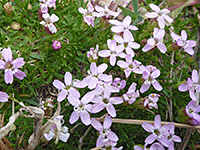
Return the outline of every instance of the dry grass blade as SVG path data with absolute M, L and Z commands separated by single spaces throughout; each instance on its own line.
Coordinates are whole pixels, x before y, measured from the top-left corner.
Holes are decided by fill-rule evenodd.
M 10 142 L 4 137 L 2 140 L 6 145 L 9 150 L 13 150 L 13 148 L 11 146 Z
M 154 121 L 142 120 L 127 119 L 121 119 L 115 118 L 111 120 L 113 121 L 111 122 L 116 123 L 131 124 L 135 124 L 140 125 L 144 122 L 147 122 L 151 124 L 154 124 Z M 184 128 L 199 129 L 200 129 L 200 126 L 192 126 L 187 124 L 175 123 L 174 122 L 175 127 Z M 173 123 L 171 122 L 161 122 L 162 125 L 165 125 L 169 123 Z M 102 123 L 103 121 L 103 120 L 98 118 L 94 118 L 100 120 Z

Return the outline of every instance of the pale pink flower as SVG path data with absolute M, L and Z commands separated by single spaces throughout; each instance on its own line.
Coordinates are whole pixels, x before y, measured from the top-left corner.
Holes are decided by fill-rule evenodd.
M 128 30 L 130 32 L 129 30 L 138 30 L 138 28 L 132 25 L 130 25 L 131 23 L 131 17 L 130 16 L 126 16 L 123 20 L 122 22 L 121 22 L 117 20 L 109 20 L 110 25 L 111 24 L 116 26 L 113 26 L 111 29 L 112 32 L 116 33 L 120 33 L 126 31 L 124 30 Z
M 119 14 L 119 12 L 115 12 L 109 9 L 107 5 L 106 4 L 104 8 L 100 6 L 96 5 L 95 8 L 95 10 L 98 12 L 94 12 L 94 16 L 99 17 L 104 17 L 105 16 L 107 18 L 111 17 L 109 16 L 117 17 Z
M 192 40 L 187 40 L 187 34 L 185 30 L 182 30 L 181 32 L 181 36 L 178 35 L 173 32 L 171 33 L 171 37 L 174 38 L 172 39 L 176 41 L 178 46 L 183 48 L 185 51 L 186 52 L 191 55 L 195 54 L 194 53 L 193 47 L 197 46 L 196 45 L 196 41 Z
M 157 103 L 160 96 L 159 94 L 149 94 L 146 98 L 145 96 L 144 103 L 144 107 L 146 107 L 152 109 L 153 108 L 158 109 L 158 107 Z
M 95 96 L 93 100 L 91 101 L 94 103 L 95 103 L 92 107 L 92 111 L 93 113 L 97 113 L 104 109 L 105 107 L 108 113 L 109 114 L 113 117 L 116 117 L 116 111 L 113 105 L 114 103 L 115 105 L 123 103 L 123 99 L 120 97 L 110 97 L 111 95 L 111 93 L 109 89 L 105 89 L 103 95 Z
M 42 11 L 43 14 L 48 13 L 48 8 L 50 8 L 54 7 L 55 9 L 56 5 L 56 0 L 39 0 L 43 3 L 40 4 L 41 13 Z
M 87 93 L 83 96 L 81 100 L 73 95 L 70 95 L 68 98 L 69 103 L 74 106 L 74 110 L 71 115 L 69 120 L 70 124 L 74 124 L 79 118 L 80 117 L 82 122 L 86 125 L 92 124 L 91 123 L 90 114 L 87 112 L 91 112 L 92 106 L 92 105 L 87 103 L 91 102 L 94 97 L 94 93 L 93 92 L 89 92 Z
M 131 72 L 137 73 L 138 74 L 142 74 L 143 72 L 142 68 L 141 67 L 142 65 L 140 64 L 142 63 L 136 60 L 132 60 L 132 58 L 131 54 L 127 54 L 125 58 L 126 62 L 122 60 L 119 60 L 117 63 L 118 66 L 126 70 L 124 70 L 126 78 L 128 78 L 130 76 Z
M 193 118 L 199 121 L 200 121 L 200 115 L 198 114 L 200 111 L 200 105 L 196 105 L 196 102 L 195 101 L 191 101 L 187 104 L 189 105 L 186 105 L 185 111 L 186 109 L 186 114 L 191 118 Z
M 80 96 L 79 92 L 73 87 L 77 87 L 75 82 L 73 81 L 72 80 L 72 76 L 70 72 L 66 72 L 64 77 L 64 81 L 65 83 L 64 85 L 61 81 L 57 80 L 54 80 L 53 83 L 54 87 L 56 87 L 59 91 L 58 97 L 57 100 L 58 101 L 60 102 L 64 100 L 67 96 L 72 95 L 73 95 L 79 98 Z
M 139 90 L 136 91 L 136 85 L 137 85 L 134 81 L 130 86 L 127 92 L 125 93 L 127 94 L 123 94 L 123 96 L 124 100 L 130 104 L 134 103 L 136 100 L 136 98 L 140 97 Z
M 55 40 L 52 45 L 53 49 L 56 50 L 60 50 L 61 48 L 61 42 L 56 40 Z
M 156 47 L 161 51 L 159 52 L 166 53 L 167 49 L 165 45 L 164 45 L 162 41 L 165 34 L 165 30 L 157 28 L 154 28 L 153 37 L 148 39 L 146 44 L 142 49 L 143 52 L 146 52 L 154 48 L 155 47 Z
M 8 48 L 4 48 L 1 53 L 5 61 L 1 60 L 0 61 L 0 70 L 5 70 L 4 81 L 5 79 L 6 84 L 12 84 L 13 80 L 13 75 L 17 78 L 21 80 L 23 80 L 26 75 L 26 74 L 18 69 L 19 68 L 21 68 L 25 63 L 23 59 L 24 58 L 18 58 L 14 60 L 13 61 L 12 52 L 9 46 Z
M 116 61 L 116 57 L 119 57 L 124 58 L 126 55 L 122 52 L 124 49 L 123 45 L 119 45 L 118 47 L 115 40 L 111 40 L 109 39 L 108 38 L 107 43 L 109 50 L 102 50 L 98 52 L 98 55 L 101 57 L 110 57 L 109 60 L 110 60 L 110 64 L 113 66 L 115 65 Z
M 91 120 L 91 125 L 99 132 L 99 136 L 97 140 L 96 146 L 99 147 L 97 146 L 101 146 L 105 144 L 105 141 L 109 141 L 108 140 L 116 142 L 118 141 L 118 138 L 116 134 L 112 131 L 111 130 L 110 128 L 112 124 L 112 118 L 108 115 L 107 115 L 104 120 L 103 125 L 102 127 L 102 125 L 99 121 L 93 118 Z
M 146 16 L 148 18 L 156 18 L 156 19 L 158 22 L 158 24 L 160 28 L 164 28 L 165 26 L 165 21 L 170 22 L 168 23 L 172 23 L 173 21 L 173 19 L 166 14 L 168 14 L 171 12 L 167 9 L 163 9 L 161 10 L 158 6 L 154 4 L 151 4 L 149 5 L 150 7 L 154 12 L 146 13 L 145 17 Z
M 126 85 L 126 81 L 125 80 L 121 80 L 118 76 L 117 78 L 115 78 L 112 84 L 113 86 L 119 89 L 124 89 L 124 88 Z
M 199 78 L 198 72 L 197 70 L 193 70 L 192 73 L 192 79 L 190 78 L 189 77 L 186 84 L 181 84 L 178 88 L 178 90 L 182 92 L 189 91 L 190 98 L 195 101 L 196 101 L 197 98 L 196 97 L 195 92 L 200 92 L 200 84 L 198 84 Z
M 96 48 L 92 48 L 94 47 L 90 48 L 90 51 L 87 52 L 87 57 L 90 59 L 97 60 L 98 58 L 98 52 L 99 46 L 97 43 Z
M 140 92 L 143 93 L 147 91 L 150 87 L 151 83 L 152 84 L 154 88 L 158 91 L 161 91 L 163 89 L 159 82 L 155 79 L 160 76 L 160 70 L 155 67 L 151 65 L 147 65 L 149 66 L 143 66 L 143 76 L 142 76 L 144 80 L 145 80 L 140 89 Z
M 90 26 L 91 24 L 94 28 L 94 20 L 95 18 L 94 13 L 94 9 L 93 5 L 89 2 L 87 6 L 87 9 L 85 9 L 81 7 L 77 10 L 82 14 L 83 14 L 83 18 L 85 23 L 86 23 Z
M 40 24 L 44 26 L 45 28 L 49 29 L 49 30 L 52 34 L 57 32 L 57 30 L 54 24 L 54 23 L 58 21 L 60 19 L 54 14 L 51 15 L 51 16 L 47 13 L 45 14 L 43 14 L 42 17 L 43 17 L 45 21 L 41 21 Z
M 124 47 L 125 50 L 127 54 L 131 54 L 132 57 L 136 56 L 135 55 L 134 51 L 131 49 L 139 49 L 140 47 L 140 45 L 138 43 L 134 42 L 134 39 L 131 33 L 132 32 L 130 32 L 127 30 L 126 29 L 123 33 L 123 38 L 119 35 L 115 35 L 114 38 L 114 40 Z

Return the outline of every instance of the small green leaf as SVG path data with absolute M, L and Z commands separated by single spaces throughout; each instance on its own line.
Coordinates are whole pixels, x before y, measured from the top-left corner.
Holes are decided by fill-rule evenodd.
M 135 14 L 138 15 L 138 0 L 132 0 L 132 3 L 134 11 Z
M 129 16 L 133 19 L 131 20 L 135 20 L 137 17 L 137 15 L 129 9 L 119 6 L 119 7 L 122 11 L 125 18 L 125 16 Z
M 31 57 L 37 59 L 41 60 L 41 56 L 35 53 L 31 52 L 30 55 Z

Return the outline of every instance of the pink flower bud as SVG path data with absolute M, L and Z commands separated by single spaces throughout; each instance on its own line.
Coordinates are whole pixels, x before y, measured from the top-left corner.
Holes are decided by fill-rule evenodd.
M 61 42 L 57 41 L 54 41 L 52 45 L 53 49 L 56 50 L 60 50 L 61 48 Z

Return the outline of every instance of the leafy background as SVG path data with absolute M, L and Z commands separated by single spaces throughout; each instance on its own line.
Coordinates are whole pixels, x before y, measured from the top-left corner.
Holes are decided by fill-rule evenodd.
M 90 27 L 83 22 L 82 16 L 78 11 L 78 7 L 85 7 L 83 0 L 65 0 L 57 1 L 56 10 L 50 9 L 49 14 L 55 13 L 60 19 L 55 24 L 58 30 L 57 34 L 49 35 L 44 31 L 44 27 L 39 24 L 38 14 L 39 4 L 39 0 L 14 0 L 13 4 L 13 11 L 11 15 L 6 14 L 3 7 L 7 0 L 0 0 L 0 47 L 4 48 L 11 47 L 14 58 L 23 57 L 26 63 L 21 70 L 27 74 L 27 77 L 23 80 L 14 79 L 14 84 L 6 85 L 4 81 L 4 72 L 0 70 L 0 90 L 9 93 L 14 93 L 16 99 L 23 102 L 27 105 L 31 105 L 38 106 L 40 101 L 50 96 L 54 98 L 55 110 L 56 108 L 56 89 L 51 85 L 54 79 L 63 80 L 64 72 L 71 72 L 74 79 L 83 79 L 90 65 L 86 53 L 91 48 L 99 44 L 100 50 L 107 49 L 107 39 L 114 37 L 107 20 L 95 19 L 95 27 Z M 184 109 L 187 104 L 190 100 L 188 92 L 181 93 L 177 89 L 180 83 L 190 76 L 193 69 L 198 69 L 199 52 L 194 58 L 182 51 L 175 50 L 171 45 L 172 39 L 168 30 L 171 26 L 167 27 L 164 42 L 168 49 L 167 54 L 162 54 L 158 49 L 145 53 L 141 50 L 144 45 L 142 41 L 151 37 L 155 23 L 149 20 L 145 20 L 143 24 L 137 25 L 140 31 L 134 31 L 133 34 L 136 42 L 141 43 L 141 49 L 135 50 L 136 54 L 135 59 L 142 62 L 145 65 L 153 65 L 161 70 L 161 75 L 158 79 L 164 90 L 159 93 L 152 88 L 140 96 L 144 97 L 153 92 L 161 95 L 158 104 L 158 110 L 153 109 L 153 113 L 144 109 L 138 109 L 138 106 L 134 104 L 130 105 L 124 104 L 116 106 L 117 112 L 117 118 L 132 119 L 153 120 L 156 114 L 160 114 L 163 121 L 169 121 L 167 106 L 170 98 L 172 98 L 173 104 L 173 117 L 175 122 L 180 122 L 177 118 L 179 110 Z M 84 149 L 89 149 L 95 147 L 96 140 L 98 136 L 97 131 L 93 128 L 90 129 L 81 146 L 79 140 L 88 128 L 85 125 L 81 124 L 73 130 L 67 143 L 59 142 L 56 146 L 52 140 L 48 143 L 43 142 L 35 149 L 77 149 L 81 147 Z M 184 8 L 174 11 L 175 19 L 172 25 L 175 33 L 180 34 L 181 30 L 185 30 L 188 34 L 188 39 L 196 40 L 198 35 L 199 21 L 198 17 L 200 5 L 197 5 Z M 144 141 L 148 134 L 138 125 L 117 124 L 113 123 L 112 129 L 119 137 L 118 146 L 122 146 L 126 149 L 133 149 L 134 144 L 144 144 Z M 15 150 L 27 146 L 29 137 L 33 131 L 33 120 L 21 117 L 15 123 L 16 129 L 6 137 L 10 142 Z M 146 0 L 145 3 L 140 2 L 138 8 L 134 0 L 133 1 L 135 13 L 130 10 L 123 9 L 124 16 L 131 15 L 134 25 L 142 20 L 141 14 L 137 11 L 139 7 L 143 7 L 150 11 L 149 3 L 159 4 L 163 1 L 158 0 L 154 1 Z M 68 105 L 67 100 L 62 102 L 62 113 L 65 117 L 65 125 L 71 129 L 75 126 L 68 123 L 73 107 Z M 119 93 L 121 94 L 125 93 L 131 83 L 136 81 L 138 90 L 142 84 L 141 75 L 136 75 L 132 73 L 128 79 L 126 88 Z M 5 113 L 5 125 L 12 113 L 12 107 L 10 102 L 1 105 L 0 110 L 0 114 Z M 198 131 L 195 130 L 189 141 L 187 148 L 193 150 L 195 145 L 199 144 L 200 137 Z M 119 76 L 125 79 L 123 71 L 117 66 L 112 67 L 110 65 L 106 73 L 111 73 L 114 77 Z M 62 44 L 61 50 L 57 51 L 53 50 L 52 45 L 53 40 L 59 40 Z M 183 139 L 186 129 L 176 128 L 176 133 Z M 14 22 L 20 23 L 21 30 L 13 30 L 10 25 Z M 173 51 L 175 51 L 174 64 L 170 66 L 170 63 Z M 90 90 L 81 88 L 80 93 L 83 95 Z M 105 110 L 93 116 L 99 117 L 106 113 Z M 106 59 L 99 59 L 97 64 L 109 61 Z M 169 77 L 171 68 L 173 68 L 173 72 L 172 81 Z M 168 6 L 169 2 L 164 2 L 162 7 Z M 14 109 L 19 110 L 18 104 Z M 30 3 L 32 8 L 28 9 Z M 55 94 L 53 97 L 51 93 Z M 79 120 L 76 124 L 80 123 Z

